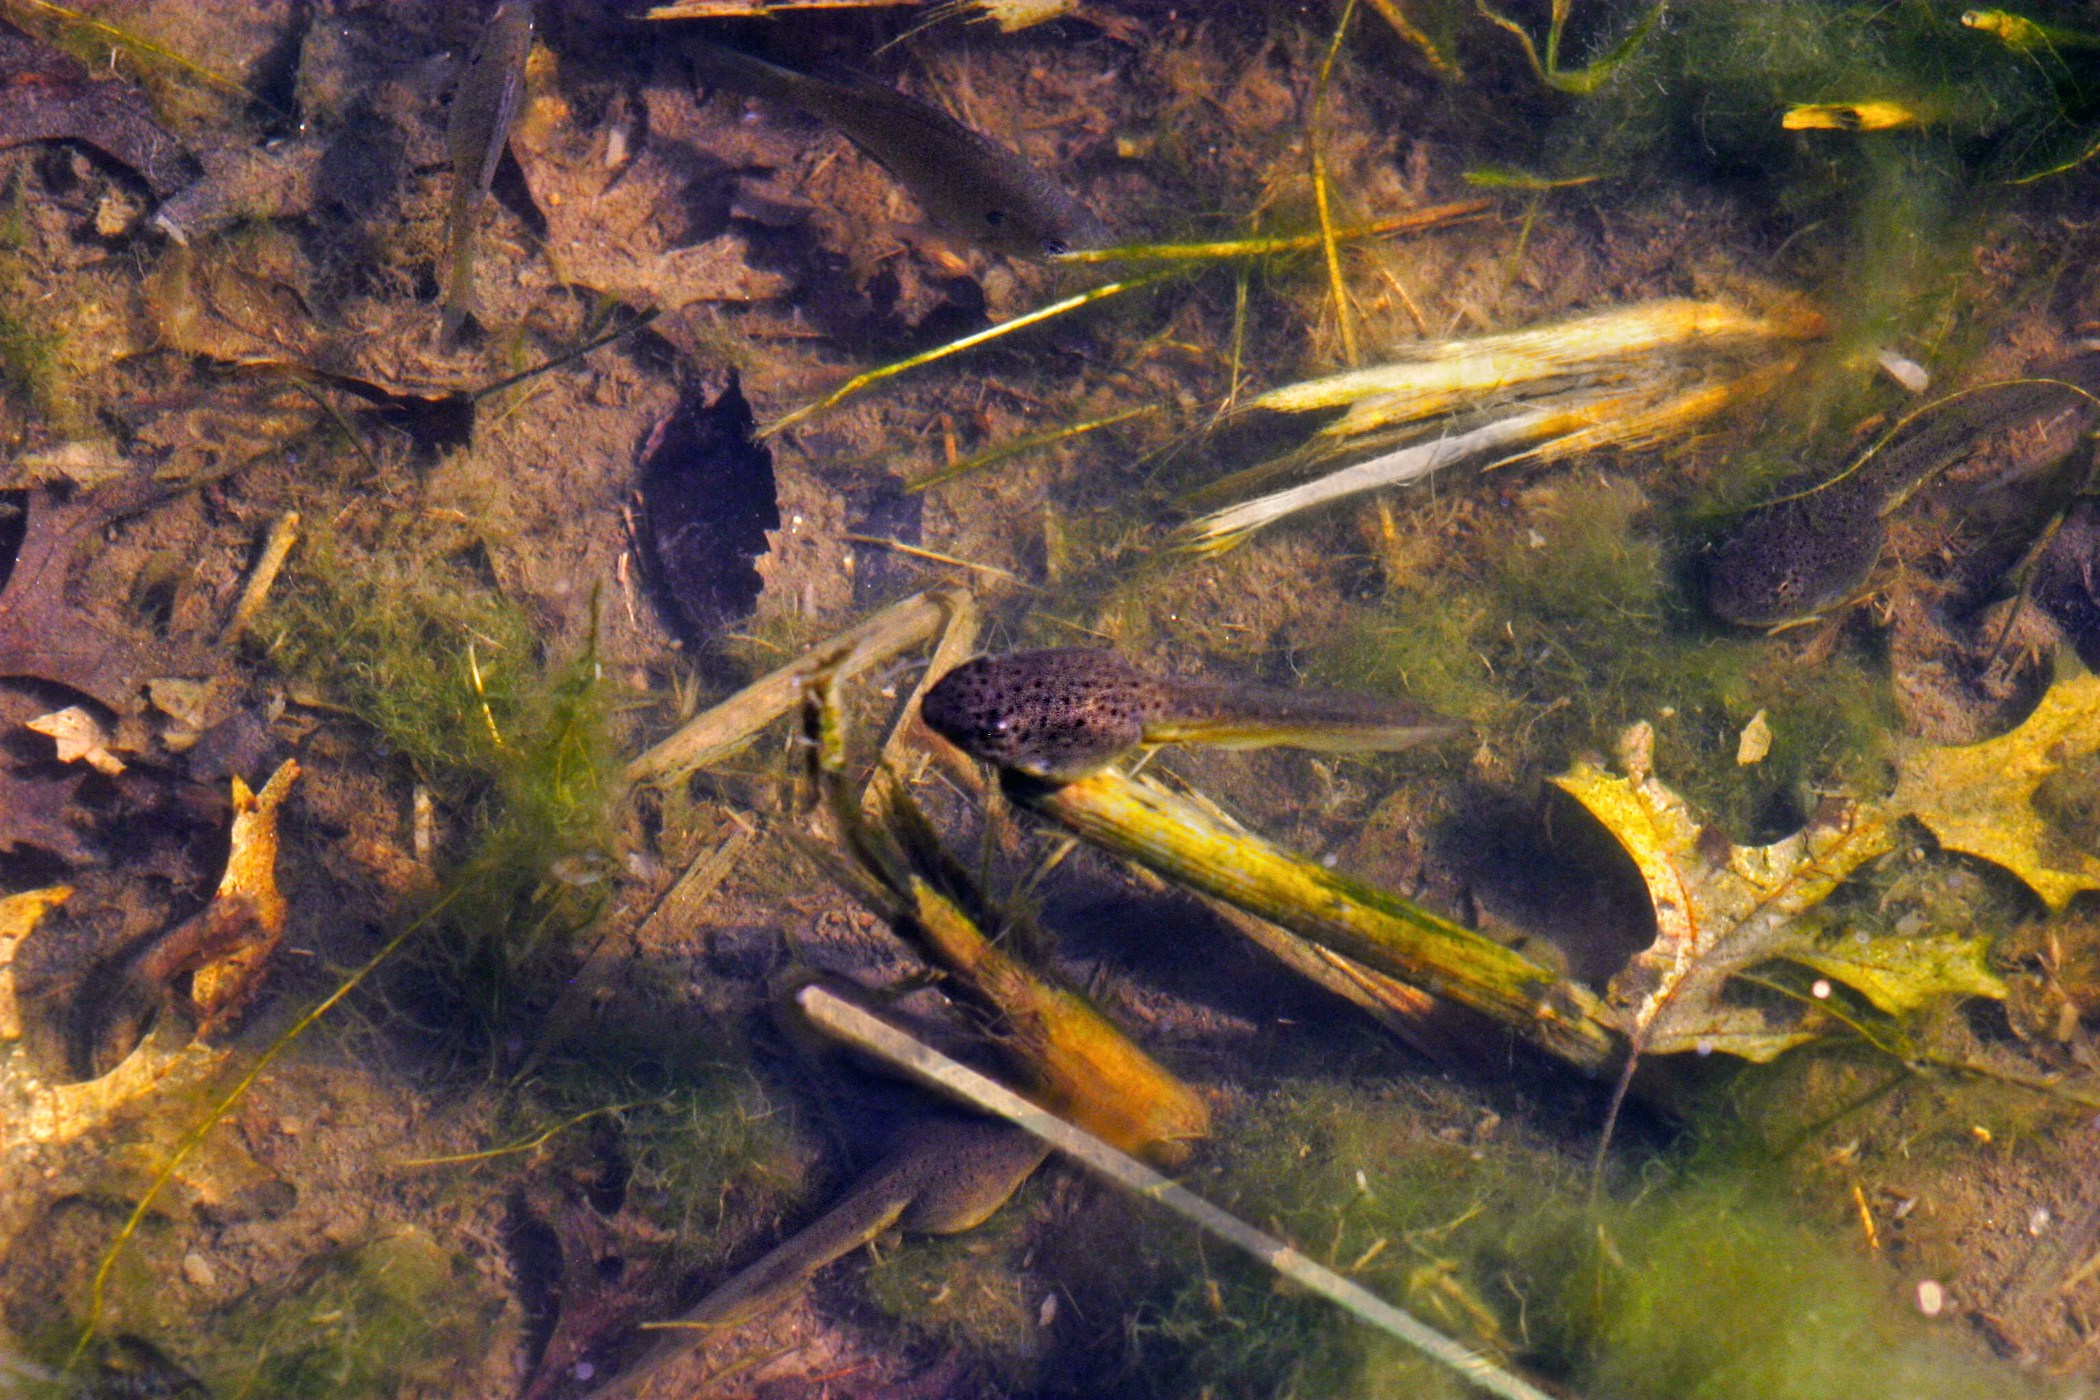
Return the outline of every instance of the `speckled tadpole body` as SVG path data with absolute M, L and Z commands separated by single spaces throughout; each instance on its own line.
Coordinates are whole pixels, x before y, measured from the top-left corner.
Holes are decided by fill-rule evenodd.
M 692 52 L 700 76 L 758 97 L 790 104 L 834 127 L 900 181 L 935 221 L 993 251 L 1035 259 L 1072 250 L 1105 247 L 1113 241 L 1107 228 L 1093 212 L 1028 161 L 923 103 L 867 80 L 834 81 L 794 71 L 717 44 L 700 44 Z
M 1948 466 L 1981 451 L 1996 451 L 2007 459 L 1998 481 L 2017 481 L 2061 459 L 2093 421 L 2093 401 L 2072 387 L 2100 383 L 2100 356 L 2081 354 L 2037 372 L 2033 380 L 1982 389 L 1938 408 L 1898 433 L 1854 469 L 1831 479 L 1827 473 L 1800 474 L 1783 481 L 1780 499 L 1743 515 L 1717 543 L 1706 569 L 1707 605 L 1717 618 L 1742 626 L 1774 626 L 1813 617 L 1844 603 L 1863 589 L 1881 556 L 1887 517 Z
M 1034 778 L 1067 782 L 1097 770 L 1139 745 L 1186 742 L 1231 748 L 1290 746 L 1340 751 L 1384 751 L 1457 734 L 1464 725 L 1411 703 L 1345 693 L 1296 691 L 1263 686 L 1161 678 L 1140 670 L 1112 650 L 1075 648 L 1030 651 L 978 657 L 945 675 L 923 698 L 922 714 L 929 727 L 977 758 Z
M 448 255 L 441 343 L 454 342 L 473 308 L 475 251 L 481 207 L 493 183 L 523 98 L 526 64 L 535 31 L 534 0 L 500 0 L 490 15 L 453 96 L 447 132 L 452 184 L 448 229 Z

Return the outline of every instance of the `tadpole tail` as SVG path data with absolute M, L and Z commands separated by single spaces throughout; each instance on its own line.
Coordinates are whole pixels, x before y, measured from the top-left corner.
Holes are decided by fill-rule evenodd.
M 456 344 L 473 304 L 475 254 L 480 196 L 478 191 L 462 191 L 455 195 L 448 254 L 448 268 L 439 341 L 441 348 L 450 348 Z
M 1468 729 L 1466 724 L 1409 701 L 1344 692 L 1303 691 L 1259 686 L 1192 684 L 1177 687 L 1177 711 L 1148 721 L 1143 728 L 1147 743 L 1192 743 L 1231 749 L 1283 746 L 1334 752 L 1382 752 L 1455 737 Z
M 451 166 L 452 200 L 448 234 L 449 259 L 440 343 L 444 348 L 454 344 L 472 308 L 476 232 L 483 199 L 487 195 L 521 107 L 527 65 L 535 26 L 535 0 L 503 0 L 491 15 L 454 93 L 448 128 L 448 152 Z
M 696 75 L 703 79 L 751 96 L 788 103 L 821 118 L 824 114 L 820 107 L 813 104 L 812 94 L 822 90 L 824 85 L 803 75 L 736 49 L 706 41 L 696 41 L 688 51 Z
M 827 1211 L 721 1284 L 669 1325 L 619 1374 L 589 1394 L 589 1400 L 627 1400 L 644 1392 L 652 1378 L 713 1335 L 732 1329 L 789 1302 L 825 1266 L 875 1239 L 897 1222 L 911 1203 L 916 1186 L 886 1161 Z

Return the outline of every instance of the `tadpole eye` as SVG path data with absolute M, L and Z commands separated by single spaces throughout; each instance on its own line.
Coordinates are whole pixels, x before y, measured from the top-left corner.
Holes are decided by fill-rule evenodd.
M 1010 720 L 1002 717 L 991 721 L 987 727 L 989 733 L 995 736 L 1003 736 L 1009 732 L 1012 726 Z
M 987 225 L 996 228 L 1001 226 L 1007 221 L 1007 212 L 1002 209 L 993 208 L 987 211 L 984 216 Z
M 1059 256 L 1069 252 L 1069 246 L 1064 240 L 1054 237 L 1045 240 L 1043 244 L 1044 252 L 1050 256 Z

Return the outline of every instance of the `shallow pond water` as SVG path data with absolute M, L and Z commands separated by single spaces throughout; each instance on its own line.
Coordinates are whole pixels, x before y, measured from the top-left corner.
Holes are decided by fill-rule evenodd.
M 2087 5 L 1583 0 L 860 5 L 0 0 L 0 918 L 0 1396 L 1301 1396 L 1535 1392 L 1592 1397 L 2086 1393 L 2100 1304 L 2100 1194 L 2090 1181 L 2100 947 L 2100 575 L 2093 460 L 2100 22 Z M 814 985 L 910 1030 L 1454 1341 L 1486 1368 L 1469 1379 L 1083 1167 L 827 1039 L 797 1007 Z M 919 694 L 972 655 L 1031 655 L 961 677 L 918 719 Z

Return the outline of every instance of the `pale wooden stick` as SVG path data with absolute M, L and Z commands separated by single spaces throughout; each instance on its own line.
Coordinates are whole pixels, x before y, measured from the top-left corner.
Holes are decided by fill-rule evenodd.
M 298 512 L 286 512 L 271 524 L 261 553 L 223 631 L 222 641 L 228 643 L 238 640 L 260 611 L 298 537 L 300 518 Z
M 1507 1400 L 1550 1400 L 1546 1393 L 1355 1284 L 1200 1197 L 1135 1158 L 1034 1105 L 994 1081 L 813 983 L 796 994 L 799 1007 L 821 1031 L 885 1062 L 931 1088 L 1014 1123 L 1135 1194 L 1155 1200 L 1211 1234 L 1243 1250 L 1286 1277 L 1447 1366 L 1481 1388 Z
M 757 732 L 801 703 L 805 687 L 827 671 L 837 671 L 840 680 L 932 637 L 960 607 L 967 607 L 967 595 L 960 590 L 937 590 L 915 594 L 888 607 L 783 666 L 695 718 L 629 763 L 623 774 L 629 786 L 658 785 L 677 780 L 740 746 Z

